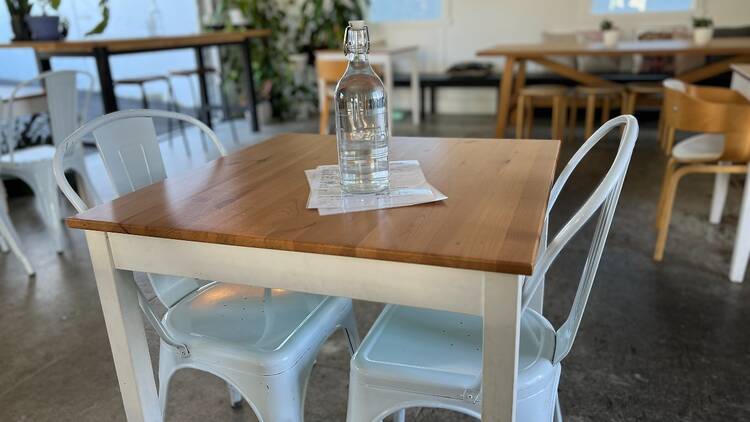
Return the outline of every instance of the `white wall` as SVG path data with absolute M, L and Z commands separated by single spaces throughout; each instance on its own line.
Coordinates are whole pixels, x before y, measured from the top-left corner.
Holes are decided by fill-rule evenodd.
M 446 0 L 447 16 L 443 22 L 383 24 L 371 26 L 372 38 L 385 40 L 389 45 L 419 45 L 421 71 L 442 72 L 457 61 L 480 60 L 475 56 L 476 51 L 502 43 L 539 42 L 543 31 L 557 32 L 596 29 L 602 17 L 589 14 L 590 0 Z M 440 89 L 439 110 L 446 113 L 495 113 L 496 91 L 488 89 Z M 716 26 L 750 25 L 750 0 L 706 0 L 706 13 L 713 18 Z M 690 25 L 691 13 L 671 14 L 656 13 L 636 16 L 608 16 L 626 33 L 636 29 L 663 26 Z M 409 103 L 408 91 L 398 90 L 395 100 L 397 107 L 407 107 Z M 489 59 L 500 70 L 502 59 Z

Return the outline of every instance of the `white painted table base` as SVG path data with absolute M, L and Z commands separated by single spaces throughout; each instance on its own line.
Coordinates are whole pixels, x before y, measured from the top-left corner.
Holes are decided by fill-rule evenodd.
M 247 285 L 250 279 L 255 286 L 286 289 L 304 292 L 481 315 L 484 319 L 483 421 L 511 422 L 515 420 L 515 411 L 521 296 L 523 276 L 359 258 L 234 246 L 111 233 L 87 231 L 86 235 L 126 413 L 129 421 L 162 421 L 156 387 L 133 278 L 131 271 L 161 273 Z
M 746 177 L 735 242 L 730 268 L 730 281 L 739 283 L 743 282 L 748 263 L 750 256 L 750 167 Z M 737 65 L 733 67 L 734 71 L 731 86 L 750 100 L 750 65 Z M 728 190 L 728 176 L 724 187 L 717 190 Z M 719 181 L 717 180 L 715 189 L 718 188 Z
M 394 85 L 393 68 L 393 62 L 399 59 L 404 59 L 409 62 L 411 79 L 410 81 L 411 95 L 412 121 L 414 125 L 419 125 L 421 117 L 421 104 L 419 70 L 417 54 L 418 50 L 418 46 L 408 46 L 406 47 L 384 48 L 372 48 L 369 54 L 369 60 L 371 64 L 382 65 L 384 74 L 386 94 L 388 99 L 387 103 L 389 119 L 389 127 L 393 128 L 391 121 Z M 339 61 L 344 59 L 343 52 L 331 50 L 325 50 L 316 52 L 316 60 L 334 60 Z

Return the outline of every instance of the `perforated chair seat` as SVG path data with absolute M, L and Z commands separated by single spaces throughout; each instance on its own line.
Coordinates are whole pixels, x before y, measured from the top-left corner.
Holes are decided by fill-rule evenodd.
M 169 79 L 162 75 L 152 75 L 150 76 L 144 76 L 140 77 L 128 78 L 119 79 L 114 82 L 117 84 L 139 84 L 137 85 L 144 84 L 149 82 L 158 81 L 163 81 Z
M 278 289 L 270 289 L 222 283 L 210 283 L 187 296 L 168 310 L 163 319 L 164 324 L 170 334 L 178 341 L 185 344 L 194 359 L 201 359 L 201 350 L 210 350 L 209 359 L 215 360 L 219 351 L 225 366 L 229 360 L 232 367 L 261 375 L 275 375 L 289 370 L 309 351 L 314 351 L 328 338 L 320 332 L 334 332 L 342 318 L 352 309 L 351 299 L 347 299 L 300 293 Z
M 352 371 L 366 384 L 375 388 L 379 386 L 468 401 L 476 400 L 481 386 L 482 356 L 482 319 L 478 316 L 401 306 L 388 306 L 375 323 L 352 360 Z M 522 416 L 525 408 L 524 401 L 540 394 L 555 394 L 561 365 L 552 365 L 555 334 L 553 327 L 544 317 L 532 310 L 528 310 L 522 315 L 520 337 L 518 375 L 518 392 L 519 414 L 522 420 L 530 420 Z M 551 417 L 554 408 L 545 409 Z M 548 398 L 547 403 L 554 403 L 554 399 Z
M 683 162 L 710 162 L 719 160 L 723 153 L 724 147 L 724 135 L 718 134 L 700 134 L 689 137 L 677 143 L 673 148 L 672 155 L 676 160 Z
M 543 85 L 533 85 L 527 86 L 521 89 L 519 94 L 524 96 L 533 97 L 548 97 L 566 95 L 570 92 L 570 88 L 566 86 L 562 85 L 548 84 Z
M 169 74 L 173 76 L 190 76 L 200 74 L 217 73 L 216 69 L 212 67 L 205 67 L 202 69 L 195 68 L 193 69 L 187 69 L 176 71 L 170 71 Z
M 621 94 L 625 92 L 625 86 L 586 86 L 580 85 L 575 87 L 575 92 L 579 94 L 586 95 L 617 95 Z

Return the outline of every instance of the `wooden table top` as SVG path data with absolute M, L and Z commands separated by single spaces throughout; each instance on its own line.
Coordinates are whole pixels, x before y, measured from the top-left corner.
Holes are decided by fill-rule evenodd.
M 266 37 L 270 34 L 270 30 L 264 29 L 250 29 L 233 32 L 212 32 L 187 35 L 146 37 L 140 38 L 106 39 L 93 39 L 54 41 L 23 41 L 0 44 L 0 48 L 33 48 L 37 53 L 54 54 L 92 54 L 95 48 L 106 48 L 112 53 L 120 53 L 184 48 L 207 45 L 214 45 L 238 43 L 248 38 L 259 38 Z
M 170 178 L 67 219 L 68 226 L 73 228 L 223 244 L 357 257 L 527 275 L 532 273 L 559 150 L 560 141 L 414 138 L 392 138 L 391 159 L 419 159 L 427 180 L 449 197 L 446 201 L 407 207 L 320 217 L 317 210 L 305 209 L 310 190 L 303 170 L 338 162 L 335 136 L 286 134 L 211 162 L 180 177 Z
M 550 42 L 546 43 L 501 45 L 479 51 L 478 56 L 511 56 L 527 58 L 554 56 L 577 56 L 581 55 L 602 56 L 619 56 L 637 54 L 677 55 L 739 55 L 750 54 L 750 37 L 739 37 L 737 38 L 718 38 L 711 40 L 708 44 L 700 46 L 687 39 L 657 40 L 623 41 L 612 47 L 607 47 L 602 42 L 582 43 Z

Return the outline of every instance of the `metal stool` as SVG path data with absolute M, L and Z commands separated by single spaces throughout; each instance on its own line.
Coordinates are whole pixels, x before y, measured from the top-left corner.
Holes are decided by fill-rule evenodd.
M 566 110 L 569 93 L 569 88 L 563 85 L 532 85 L 521 89 L 517 99 L 516 110 L 516 138 L 521 139 L 522 137 L 529 138 L 533 123 L 534 99 L 540 99 L 551 100 L 552 104 L 552 120 L 551 127 L 553 139 L 561 139 L 563 134 Z
M 226 101 L 228 97 L 223 77 L 218 69 L 211 67 L 201 68 L 189 69 L 169 72 L 170 78 L 187 78 L 189 82 L 192 99 L 194 104 L 201 104 L 197 109 L 200 117 L 205 114 L 209 116 L 212 111 L 216 109 L 222 110 L 223 119 L 229 121 L 230 129 L 235 144 L 239 144 L 239 138 L 235 124 L 231 117 L 229 105 Z M 203 77 L 210 74 L 214 76 L 221 91 L 223 98 L 220 105 L 212 105 L 209 100 L 205 105 L 199 98 L 194 76 Z
M 581 86 L 577 86 L 574 90 L 570 119 L 571 137 L 572 139 L 576 124 L 578 101 L 581 98 L 585 98 L 586 109 L 585 120 L 585 138 L 587 139 L 594 133 L 594 120 L 597 104 L 601 102 L 601 122 L 603 124 L 609 120 L 610 112 L 612 106 L 619 102 L 621 110 L 627 102 L 627 94 L 624 86 L 605 86 L 601 87 Z
M 166 106 L 168 111 L 181 112 L 176 100 L 173 87 L 169 78 L 165 76 L 156 75 L 139 77 L 129 78 L 125 78 L 114 81 L 115 86 L 120 85 L 135 85 L 140 88 L 142 105 L 143 109 L 149 109 L 150 107 L 145 87 L 146 84 L 157 82 L 165 82 L 167 89 L 167 97 Z M 190 154 L 186 133 L 183 122 L 178 120 L 178 123 L 186 150 Z M 171 147 L 172 139 L 173 119 L 168 119 L 168 139 Z

